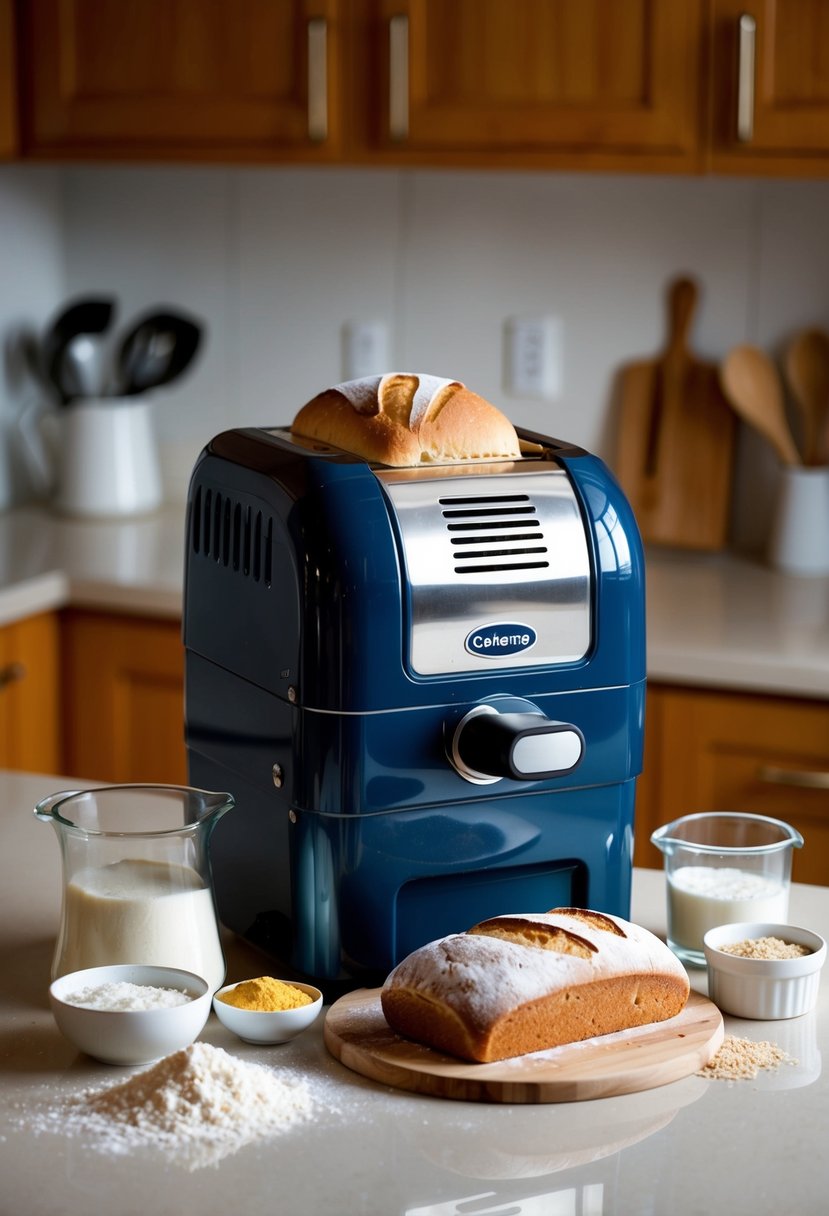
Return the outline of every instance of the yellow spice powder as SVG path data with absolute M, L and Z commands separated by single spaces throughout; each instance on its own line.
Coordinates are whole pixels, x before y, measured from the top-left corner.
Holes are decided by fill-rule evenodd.
M 295 985 L 268 976 L 243 981 L 218 998 L 223 1002 L 237 1007 L 256 1011 L 271 1012 L 298 1008 L 313 1002 L 311 996 Z

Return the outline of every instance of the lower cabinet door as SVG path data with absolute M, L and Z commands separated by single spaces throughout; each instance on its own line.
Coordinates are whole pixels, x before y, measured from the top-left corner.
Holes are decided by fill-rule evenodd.
M 133 617 L 72 610 L 63 616 L 63 706 L 66 770 L 76 777 L 111 782 L 152 782 L 185 784 L 187 772 L 184 737 L 183 682 L 184 658 L 180 621 Z
M 58 691 L 59 651 L 59 628 L 57 614 L 48 611 L 0 628 L 0 765 L 10 769 L 49 773 L 61 772 L 62 764 Z
M 736 810 L 778 818 L 794 826 L 804 837 L 804 847 L 794 853 L 793 880 L 825 884 L 829 875 L 829 702 L 653 685 L 648 692 L 644 770 L 637 807 L 636 862 L 641 865 L 661 866 L 661 856 L 649 840 L 652 829 L 687 813 Z

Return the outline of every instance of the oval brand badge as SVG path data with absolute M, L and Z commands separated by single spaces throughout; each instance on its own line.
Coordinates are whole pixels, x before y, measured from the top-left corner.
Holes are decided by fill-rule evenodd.
M 467 635 L 464 645 L 467 652 L 480 657 L 493 659 L 518 654 L 528 650 L 536 644 L 537 634 L 532 627 L 519 623 L 498 622 L 479 626 Z

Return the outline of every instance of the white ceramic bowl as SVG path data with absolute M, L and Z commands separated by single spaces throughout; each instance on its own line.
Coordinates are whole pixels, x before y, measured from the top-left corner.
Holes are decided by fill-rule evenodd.
M 51 1007 L 58 1028 L 73 1045 L 106 1064 L 133 1065 L 147 1063 L 189 1045 L 199 1036 L 209 1016 L 211 1005 L 210 987 L 203 977 L 181 969 L 147 965 L 111 965 L 82 970 L 67 974 L 54 981 L 49 990 Z M 145 1010 L 103 1010 L 71 1004 L 65 999 L 85 989 L 118 982 L 177 989 L 192 997 L 187 1003 L 171 1007 Z
M 213 1007 L 221 1023 L 244 1041 L 257 1044 L 275 1044 L 289 1041 L 298 1035 L 314 1022 L 322 1006 L 322 992 L 309 984 L 292 981 L 287 981 L 313 998 L 310 1003 L 297 1008 L 277 1011 L 258 1011 L 237 1007 L 219 999 L 221 995 L 232 990 L 237 984 L 227 985 L 217 991 L 213 1000 Z
M 827 945 L 821 936 L 805 928 L 778 923 L 738 922 L 710 929 L 704 936 L 704 949 L 708 970 L 708 996 L 723 1012 L 747 1019 L 772 1020 L 797 1017 L 809 1011 L 816 1004 L 821 970 L 826 958 Z M 808 947 L 811 953 L 796 958 L 775 960 L 754 959 L 723 952 L 719 947 L 762 937 L 773 937 Z

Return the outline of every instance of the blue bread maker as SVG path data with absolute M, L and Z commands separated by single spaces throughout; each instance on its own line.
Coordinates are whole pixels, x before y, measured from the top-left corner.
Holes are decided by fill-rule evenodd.
M 217 906 L 222 921 L 299 975 L 331 990 L 377 981 L 417 946 L 493 915 L 574 905 L 629 917 L 636 776 L 641 770 L 645 684 L 643 556 L 635 519 L 616 481 L 601 461 L 579 448 L 520 429 L 521 459 L 391 469 L 276 427 L 237 429 L 218 434 L 203 450 L 194 468 L 188 496 L 184 620 L 186 667 L 185 729 L 191 785 L 232 791 L 237 808 L 217 825 L 210 844 Z

